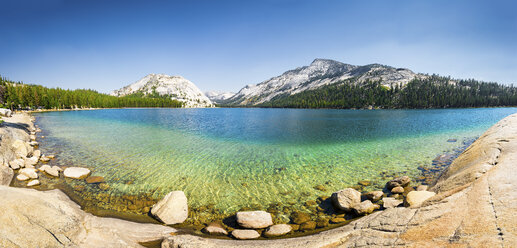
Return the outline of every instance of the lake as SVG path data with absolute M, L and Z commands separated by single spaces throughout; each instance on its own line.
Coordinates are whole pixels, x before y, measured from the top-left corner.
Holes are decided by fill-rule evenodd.
M 385 174 L 420 176 L 419 166 L 429 166 L 436 155 L 451 152 L 465 141 L 479 136 L 488 128 L 507 115 L 517 112 L 517 108 L 447 109 L 425 110 L 337 110 L 215 108 L 210 109 L 116 109 L 38 113 L 36 123 L 43 131 L 45 138 L 38 140 L 43 153 L 56 155 L 55 165 L 88 167 L 93 171 L 92 175 L 104 177 L 109 189 L 101 189 L 96 185 L 77 180 L 65 179 L 63 183 L 78 191 L 77 195 L 99 208 L 140 213 L 144 213 L 141 206 L 149 206 L 152 202 L 136 203 L 139 195 L 156 200 L 173 190 L 182 190 L 187 195 L 191 209 L 211 209 L 212 213 L 222 215 L 232 214 L 242 208 L 263 209 L 276 205 L 289 205 L 284 215 L 293 210 L 311 211 L 310 207 L 303 203 L 356 184 L 361 180 L 371 180 L 372 184 L 362 190 L 381 189 L 386 181 Z M 131 202 L 122 204 L 115 198 L 123 198 Z M 447 142 L 454 138 L 457 142 Z

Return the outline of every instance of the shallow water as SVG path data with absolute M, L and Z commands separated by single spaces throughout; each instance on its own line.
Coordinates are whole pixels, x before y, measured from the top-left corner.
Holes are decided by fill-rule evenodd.
M 309 210 L 303 203 L 347 186 L 356 185 L 359 180 L 370 180 L 374 183 L 364 189 L 382 188 L 386 181 L 381 172 L 410 175 L 416 177 L 420 174 L 418 166 L 431 166 L 431 161 L 438 155 L 460 146 L 462 141 L 479 136 L 488 128 L 507 115 L 517 112 L 515 108 L 456 109 L 434 110 L 311 110 L 289 109 L 120 109 L 38 113 L 36 124 L 43 129 L 44 139 L 38 139 L 42 153 L 57 154 L 57 158 L 53 163 L 64 166 L 83 166 L 92 169 L 94 175 L 104 177 L 110 189 L 104 190 L 77 180 L 65 180 L 66 184 L 73 186 L 84 185 L 82 196 L 91 199 L 106 198 L 99 207 L 116 210 L 142 212 L 142 206 L 149 206 L 151 202 L 140 203 L 131 208 L 115 206 L 110 199 L 127 195 L 145 195 L 150 199 L 158 199 L 172 190 L 183 190 L 188 197 L 190 207 L 194 209 L 209 206 L 213 211 L 223 215 L 233 213 L 244 207 L 265 209 L 276 204 L 288 204 L 292 209 Z M 318 185 L 324 186 L 324 191 L 314 189 Z M 446 142 L 455 138 L 458 142 Z

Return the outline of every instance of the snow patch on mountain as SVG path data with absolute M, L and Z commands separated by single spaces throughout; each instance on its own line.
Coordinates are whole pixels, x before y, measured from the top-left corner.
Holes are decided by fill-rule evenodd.
M 112 92 L 111 95 L 118 96 L 123 96 L 136 93 L 151 94 L 155 92 L 161 95 L 170 95 L 172 99 L 184 102 L 184 107 L 191 108 L 213 107 L 214 106 L 210 99 L 202 93 L 200 89 L 190 81 L 180 76 L 171 76 L 163 74 L 150 74 L 134 83 Z
M 233 92 L 229 92 L 211 91 L 207 91 L 209 92 L 205 92 L 205 94 L 211 101 L 215 103 L 219 103 L 231 97 L 236 94 Z

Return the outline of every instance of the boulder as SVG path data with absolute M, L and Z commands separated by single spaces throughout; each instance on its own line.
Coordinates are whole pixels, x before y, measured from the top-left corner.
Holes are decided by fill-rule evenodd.
M 92 176 L 87 178 L 86 177 L 86 182 L 90 184 L 96 183 L 100 183 L 104 182 L 104 178 L 101 176 Z
M 32 168 L 22 168 L 24 169 L 20 169 L 19 173 L 20 175 L 24 175 L 28 177 L 29 178 L 34 179 L 38 178 L 38 173 L 37 175 L 36 169 Z
M 26 158 L 29 153 L 24 141 L 18 139 L 13 142 L 11 146 L 12 146 L 14 152 L 17 158 Z
M 40 181 L 36 179 L 34 180 L 32 180 L 28 182 L 27 186 L 30 187 L 40 185 Z
M 50 161 L 50 158 L 49 158 L 45 156 L 44 156 L 40 158 L 41 161 L 46 163 Z
M 331 197 L 333 203 L 336 208 L 340 210 L 347 211 L 351 211 L 354 205 L 359 204 L 361 200 L 361 193 L 358 191 L 354 189 L 350 188 L 347 188 L 333 193 Z
M 29 138 L 31 141 L 35 141 L 36 140 L 36 136 L 34 135 L 29 135 Z
M 24 167 L 24 160 L 22 159 L 16 159 L 14 160 L 10 162 L 9 161 L 9 165 L 11 168 L 16 170 L 17 169 Z
M 375 210 L 380 208 L 380 206 L 376 204 L 374 204 L 369 200 L 368 200 L 361 202 L 361 203 L 354 206 L 354 212 L 359 215 L 365 215 L 370 214 Z
M 82 179 L 87 177 L 91 172 L 89 169 L 80 167 L 69 167 L 65 169 L 63 173 L 65 177 L 77 179 Z
M 6 186 L 10 185 L 11 182 L 14 176 L 14 173 L 12 169 L 6 166 L 2 165 L 0 165 L 0 185 L 6 185 Z
M 396 187 L 405 187 L 409 185 L 411 181 L 411 179 L 407 176 L 402 176 L 389 181 L 386 185 L 386 187 L 390 190 Z
M 58 171 L 63 171 L 63 169 L 58 166 L 52 166 L 52 168 Z
M 31 141 L 28 143 L 29 145 L 35 147 L 33 146 L 37 146 L 40 144 L 36 141 Z
M 7 117 L 12 117 L 12 111 L 10 109 L 0 108 L 0 116 Z
M 410 191 L 406 197 L 406 205 L 410 207 L 417 207 L 421 206 L 423 202 L 432 197 L 436 195 L 436 193 L 435 192 L 425 191 Z
M 296 211 L 291 214 L 291 221 L 295 224 L 301 224 L 310 221 L 311 219 L 310 215 L 307 213 Z
M 257 231 L 253 230 L 240 229 L 236 229 L 231 232 L 232 236 L 236 238 L 237 239 L 245 240 L 248 239 L 255 239 L 260 237 L 260 235 Z
M 227 235 L 228 233 L 225 229 L 221 224 L 216 222 L 211 222 L 213 223 L 208 224 L 202 231 L 209 234 L 214 235 Z
M 41 151 L 39 150 L 34 150 L 33 153 L 33 155 L 31 156 L 39 158 L 41 157 Z
M 291 232 L 292 228 L 290 225 L 286 224 L 278 224 L 271 226 L 264 232 L 264 236 L 267 237 L 275 237 L 284 235 L 290 232 Z
M 242 212 L 237 212 L 236 217 L 237 222 L 241 227 L 246 228 L 265 228 L 270 226 L 273 225 L 272 217 L 270 213 L 263 211 L 240 211 Z
M 162 222 L 166 224 L 175 224 L 184 222 L 188 216 L 188 208 L 187 199 L 183 191 L 172 191 L 166 195 L 163 199 L 156 203 L 151 209 L 151 214 L 157 219 Z M 66 174 L 66 168 L 65 171 Z
M 16 178 L 18 179 L 16 180 L 23 181 L 30 179 L 29 177 L 23 174 L 18 174 Z
M 387 209 L 392 208 L 394 208 L 399 206 L 404 202 L 401 200 L 399 200 L 392 197 L 385 197 L 381 200 L 383 200 L 383 207 Z
M 51 167 L 47 165 L 44 165 L 39 168 L 40 172 L 41 170 L 50 175 L 55 177 L 59 177 L 59 171 L 61 171 L 57 169 L 60 167 L 55 166 Z M 43 167 L 43 171 L 42 169 Z
M 25 168 L 26 167 L 32 167 L 38 163 L 39 159 L 38 157 L 29 157 L 31 158 L 26 158 L 24 161 Z
M 400 186 L 399 186 L 392 188 L 391 191 L 392 194 L 400 194 L 404 193 L 404 188 Z
M 365 197 L 373 202 L 375 202 L 379 200 L 383 197 L 384 193 L 381 191 L 371 191 L 367 193 L 366 192 Z

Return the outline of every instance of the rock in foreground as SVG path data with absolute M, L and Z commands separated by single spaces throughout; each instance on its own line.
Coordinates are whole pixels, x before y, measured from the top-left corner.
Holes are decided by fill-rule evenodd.
M 375 210 L 380 208 L 380 206 L 376 204 L 374 204 L 369 200 L 368 200 L 361 202 L 361 203 L 354 206 L 354 212 L 359 215 L 365 215 L 370 214 Z
M 271 226 L 264 232 L 264 236 L 269 237 L 275 237 L 284 235 L 288 233 L 292 230 L 292 227 L 290 225 L 286 224 L 279 224 Z
M 265 228 L 270 226 L 273 225 L 271 214 L 264 211 L 241 211 L 243 212 L 238 212 L 236 215 L 237 222 L 241 227 L 248 228 Z
M 245 240 L 248 239 L 255 239 L 260 237 L 260 235 L 257 231 L 253 230 L 237 229 L 231 232 L 232 236 L 236 238 L 237 239 Z
M 359 204 L 361 201 L 361 193 L 354 189 L 350 188 L 347 188 L 333 193 L 331 197 L 334 206 L 340 210 L 347 211 L 351 211 L 355 205 Z
M 176 224 L 184 222 L 188 216 L 188 208 L 187 199 L 183 191 L 173 191 L 168 193 L 165 197 L 154 205 L 151 210 L 151 214 L 156 218 L 162 222 L 169 225 L 172 224 Z
M 80 167 L 69 167 L 65 169 L 63 173 L 65 177 L 76 179 L 83 179 L 87 177 L 91 172 L 89 169 Z

